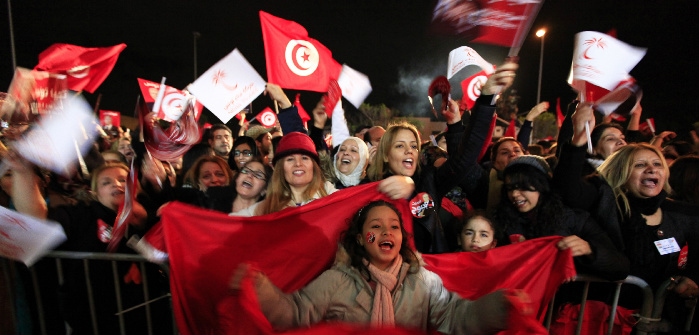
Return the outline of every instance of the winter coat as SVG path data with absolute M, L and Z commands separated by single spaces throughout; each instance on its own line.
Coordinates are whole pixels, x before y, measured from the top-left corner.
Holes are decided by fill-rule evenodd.
M 476 301 L 462 299 L 458 294 L 447 291 L 443 285 L 440 277 L 418 265 L 402 264 L 397 286 L 392 293 L 394 306 L 396 326 L 407 328 L 425 330 L 434 330 L 449 334 L 479 334 L 495 332 L 506 327 L 507 309 L 506 299 L 500 291 L 487 295 Z M 305 287 L 288 295 L 280 291 L 265 278 L 258 282 L 257 291 L 262 309 L 272 325 L 277 329 L 285 329 L 308 326 L 325 321 L 370 324 L 374 292 L 364 276 L 355 268 L 351 266 L 346 252 L 341 248 L 336 264 Z

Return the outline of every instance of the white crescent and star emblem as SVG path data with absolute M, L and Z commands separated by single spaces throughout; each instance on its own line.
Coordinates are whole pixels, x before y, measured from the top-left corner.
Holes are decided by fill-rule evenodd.
M 90 68 L 91 67 L 86 65 L 82 65 L 80 66 L 76 66 L 68 70 L 67 69 L 67 74 L 75 78 L 81 79 L 87 77 L 89 73 Z
M 271 127 L 275 124 L 277 119 L 274 113 L 275 112 L 267 111 L 265 113 L 264 111 L 260 117 L 261 124 L 266 127 Z
M 467 90 L 467 93 L 470 100 L 475 101 L 481 94 L 481 88 L 483 84 L 487 81 L 487 76 L 481 75 L 474 78 L 469 82 Z
M 309 76 L 317 69 L 319 61 L 319 55 L 317 50 L 313 44 L 304 40 L 290 40 L 287 45 L 285 51 L 285 56 L 286 64 L 293 73 L 299 76 Z

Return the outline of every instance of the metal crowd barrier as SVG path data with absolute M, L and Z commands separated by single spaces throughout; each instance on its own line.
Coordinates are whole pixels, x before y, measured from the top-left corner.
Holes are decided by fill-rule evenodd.
M 668 293 L 667 287 L 672 283 L 670 279 L 666 280 L 654 293 L 648 284 L 643 280 L 634 276 L 629 276 L 623 280 L 613 282 L 592 276 L 579 274 L 572 281 L 584 283 L 580 305 L 580 312 L 578 316 L 575 335 L 580 335 L 585 316 L 585 307 L 588 299 L 589 287 L 592 282 L 601 283 L 608 283 L 614 286 L 613 298 L 610 308 L 610 316 L 607 320 L 607 328 L 606 335 L 612 335 L 621 289 L 624 284 L 636 286 L 642 291 L 642 302 L 640 307 L 638 313 L 634 315 L 637 319 L 637 323 L 634 327 L 637 335 L 653 335 L 657 332 L 665 332 L 669 331 L 671 326 L 668 321 L 662 319 L 662 314 L 666 297 Z M 546 329 L 549 330 L 554 316 L 555 295 L 549 305 L 545 322 Z M 687 319 L 683 329 L 689 333 L 696 305 L 693 308 L 689 309 Z
M 112 276 L 114 283 L 117 312 L 115 316 L 118 320 L 120 334 L 127 334 L 124 313 L 138 313 L 137 309 L 142 309 L 145 314 L 145 327 L 147 334 L 163 334 L 160 330 L 154 329 L 151 303 L 167 298 L 169 311 L 165 311 L 170 316 L 173 334 L 178 334 L 173 315 L 171 297 L 169 293 L 154 298 L 149 290 L 149 280 L 146 268 L 147 261 L 141 255 L 133 254 L 95 253 L 87 252 L 52 251 L 44 258 L 55 258 L 56 272 L 59 286 L 65 283 L 65 277 L 63 266 L 63 260 L 77 260 L 82 261 L 86 285 L 85 289 L 87 294 L 90 310 L 90 318 L 94 335 L 100 334 L 96 313 L 94 289 L 90 276 L 90 263 L 98 261 L 107 261 L 111 263 Z M 117 269 L 117 262 L 132 262 L 138 265 L 141 275 L 141 288 L 144 303 L 134 306 L 123 306 L 122 301 L 121 283 Z M 41 335 L 47 334 L 47 327 L 45 319 L 47 313 L 59 313 L 59 311 L 45 310 L 42 295 L 56 292 L 41 292 L 39 281 L 35 267 L 30 267 L 29 270 L 35 298 L 37 320 L 34 324 L 38 326 Z M 161 265 L 161 270 L 169 274 L 167 266 Z

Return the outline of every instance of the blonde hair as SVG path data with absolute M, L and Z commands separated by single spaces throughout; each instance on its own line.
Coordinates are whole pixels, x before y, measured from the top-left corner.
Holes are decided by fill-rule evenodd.
M 202 156 L 197 159 L 192 165 L 190 169 L 185 173 L 183 180 L 183 184 L 187 184 L 193 186 L 191 187 L 199 188 L 199 176 L 201 168 L 204 163 L 210 162 L 219 165 L 226 175 L 227 179 L 225 185 L 229 185 L 233 177 L 233 173 L 229 166 L 227 161 L 220 157 L 216 156 Z
M 646 150 L 655 153 L 661 161 L 666 178 L 663 188 L 666 192 L 670 193 L 669 176 L 669 168 L 661 152 L 657 147 L 644 143 L 632 143 L 623 147 L 608 157 L 598 169 L 600 174 L 612 188 L 616 199 L 621 199 L 625 209 L 624 211 L 617 200 L 617 207 L 627 215 L 630 215 L 629 201 L 626 193 L 628 190 L 626 185 L 630 177 L 634 162 L 634 156 L 639 152 Z
M 371 181 L 378 181 L 384 179 L 389 169 L 387 160 L 394 140 L 400 130 L 407 130 L 412 132 L 416 139 L 417 145 L 417 156 L 414 164 L 417 164 L 417 168 L 415 173 L 418 173 L 420 168 L 419 162 L 420 148 L 421 141 L 419 132 L 415 126 L 406 122 L 397 123 L 389 125 L 385 133 L 379 142 L 376 154 L 368 169 L 367 174 Z
M 91 190 L 96 193 L 98 188 L 98 179 L 101 173 L 109 169 L 114 168 L 118 168 L 126 171 L 127 175 L 131 172 L 128 166 L 122 163 L 112 162 L 108 162 L 98 167 L 92 171 L 91 176 L 92 174 L 91 183 Z
M 276 212 L 285 208 L 292 198 L 291 188 L 284 175 L 284 159 L 279 159 L 274 166 L 274 171 L 267 186 L 267 194 L 264 200 L 258 207 L 255 215 L 262 215 Z M 326 179 L 318 163 L 313 159 L 313 177 L 303 194 L 304 198 L 309 199 L 319 192 L 322 198 L 328 195 L 325 186 Z

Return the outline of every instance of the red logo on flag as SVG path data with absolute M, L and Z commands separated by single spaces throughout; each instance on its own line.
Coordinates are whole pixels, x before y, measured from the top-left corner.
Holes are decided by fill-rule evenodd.
M 305 28 L 297 23 L 279 18 L 260 10 L 260 17 L 264 42 L 268 81 L 279 85 L 284 88 L 324 92 L 328 90 L 329 80 L 338 78 L 342 68 L 332 57 L 332 52 L 319 42 L 309 37 Z

